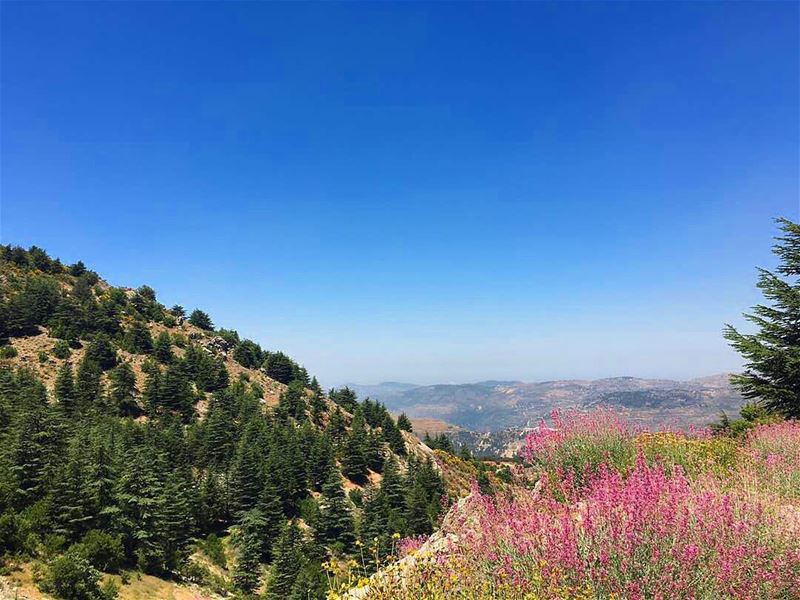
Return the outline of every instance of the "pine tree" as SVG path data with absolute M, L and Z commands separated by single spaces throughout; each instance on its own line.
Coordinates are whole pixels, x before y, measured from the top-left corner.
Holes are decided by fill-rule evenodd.
M 341 476 L 338 472 L 333 471 L 323 487 L 319 513 L 314 527 L 317 540 L 325 546 L 336 545 L 346 552 L 351 551 L 355 540 L 355 530 L 353 518 L 348 500 L 346 498 L 342 487 Z
M 70 362 L 65 362 L 59 371 L 55 383 L 54 392 L 62 410 L 67 415 L 71 415 L 75 414 L 77 401 L 72 368 Z
M 233 580 L 236 587 L 247 594 L 254 592 L 259 586 L 261 577 L 262 533 L 266 524 L 264 516 L 259 510 L 254 508 L 249 510 L 243 514 L 235 540 L 236 561 L 233 573 Z
M 342 467 L 342 473 L 349 479 L 357 483 L 365 481 L 367 473 L 367 468 L 364 443 L 366 433 L 363 412 L 359 407 L 354 415 L 350 431 L 344 443 L 341 459 Z
M 109 377 L 110 386 L 109 393 L 111 402 L 116 406 L 117 414 L 124 416 L 136 416 L 140 411 L 136 401 L 136 381 L 135 374 L 129 362 L 122 362 L 110 372 Z
M 159 380 L 160 386 L 158 394 L 161 408 L 182 415 L 185 422 L 189 422 L 194 415 L 194 403 L 195 397 L 189 379 L 182 369 L 177 365 L 169 365 Z
M 175 469 L 168 473 L 163 487 L 161 503 L 162 509 L 160 517 L 161 525 L 160 533 L 163 539 L 164 565 L 166 570 L 173 571 L 182 563 L 193 534 L 195 530 L 193 489 L 191 475 L 183 469 Z
M 305 388 L 301 381 L 292 381 L 288 386 L 287 390 L 280 396 L 279 402 L 279 406 L 285 410 L 288 415 L 299 421 L 304 421 L 306 418 L 306 411 Z
M 724 334 L 731 344 L 747 361 L 744 374 L 731 377 L 732 382 L 746 398 L 756 399 L 770 410 L 791 418 L 800 418 L 800 225 L 785 219 L 779 219 L 778 223 L 783 235 L 777 238 L 773 251 L 781 261 L 776 274 L 764 269 L 759 269 L 759 279 L 757 285 L 770 304 L 754 306 L 752 314 L 745 314 L 745 318 L 759 327 L 756 334 L 743 334 L 727 324 Z
M 395 424 L 390 415 L 387 412 L 382 424 L 382 428 L 384 437 L 388 443 L 391 450 L 398 455 L 405 455 L 406 451 L 405 441 L 401 432 Z
M 234 441 L 236 430 L 233 412 L 233 401 L 228 391 L 222 391 L 214 394 L 210 402 L 208 412 L 204 422 L 202 455 L 204 456 L 206 463 L 217 468 L 225 468 L 230 463 L 234 450 Z
M 316 491 L 320 491 L 323 485 L 330 477 L 335 468 L 335 458 L 333 446 L 329 435 L 325 433 L 316 438 L 311 450 L 309 479 L 312 486 Z
M 172 344 L 171 337 L 168 332 L 162 331 L 156 338 L 153 348 L 153 355 L 158 362 L 166 365 L 172 363 L 174 359 L 174 355 L 172 351 Z
M 31 504 L 42 497 L 46 491 L 47 475 L 47 470 L 57 449 L 57 441 L 55 425 L 54 421 L 45 405 L 39 405 L 25 411 L 21 418 L 11 457 L 13 462 L 12 470 L 16 480 L 16 496 L 20 498 L 18 506 L 22 507 Z
M 101 369 L 95 362 L 84 357 L 84 359 L 80 362 L 77 373 L 75 387 L 75 394 L 78 410 L 83 411 L 87 410 L 94 405 L 95 401 L 99 398 L 101 390 Z
M 64 535 L 70 541 L 76 541 L 91 528 L 93 522 L 97 516 L 95 512 L 96 506 L 90 485 L 91 466 L 89 454 L 85 451 L 89 441 L 85 435 L 77 435 L 71 443 L 66 460 L 59 468 L 55 478 L 52 509 L 54 513 L 57 533 Z
M 200 485 L 198 500 L 195 506 L 196 514 L 196 521 L 200 530 L 205 533 L 216 531 L 222 527 L 228 520 L 228 504 L 224 490 L 217 474 L 207 470 Z
M 295 378 L 295 364 L 288 356 L 281 352 L 268 352 L 264 362 L 263 367 L 269 377 L 281 383 L 288 384 Z
M 332 440 L 337 444 L 341 439 L 346 431 L 346 427 L 343 414 L 338 405 L 331 415 L 325 431 L 329 434 Z
M 122 533 L 127 555 L 136 558 L 139 567 L 150 573 L 157 573 L 161 571 L 165 560 L 165 554 L 162 542 L 163 512 L 163 482 L 157 468 L 159 461 L 152 450 L 137 445 L 126 453 L 116 491 L 116 506 L 111 515 L 114 528 Z
M 405 413 L 401 413 L 397 421 L 397 427 L 402 430 L 409 432 L 413 432 L 412 424 L 410 420 Z
M 256 443 L 254 430 L 251 426 L 238 444 L 231 471 L 230 489 L 231 493 L 231 503 L 234 513 L 241 514 L 251 510 L 256 506 L 265 484 L 263 465 L 264 465 L 264 457 Z
M 271 477 L 267 477 L 266 482 L 258 501 L 257 507 L 264 517 L 264 526 L 261 534 L 263 543 L 262 550 L 262 559 L 268 561 L 272 559 L 273 555 L 273 548 L 286 520 L 283 509 L 283 506 L 279 492 Z
M 92 339 L 86 349 L 84 360 L 90 360 L 97 364 L 99 368 L 103 371 L 113 368 L 117 363 L 117 353 L 112 346 L 108 335 L 101 333 L 97 333 Z
M 357 394 L 347 386 L 338 390 L 336 389 L 331 389 L 328 394 L 330 399 L 347 411 L 351 413 L 355 413 L 358 407 Z
M 283 600 L 291 591 L 300 570 L 302 557 L 300 553 L 301 547 L 301 537 L 300 532 L 296 524 L 290 521 L 286 523 L 275 544 L 274 553 L 273 570 L 270 578 L 266 596 L 267 600 Z
M 213 330 L 214 326 L 208 314 L 203 311 L 199 309 L 195 309 L 190 315 L 188 319 L 189 323 L 201 329 L 208 330 Z

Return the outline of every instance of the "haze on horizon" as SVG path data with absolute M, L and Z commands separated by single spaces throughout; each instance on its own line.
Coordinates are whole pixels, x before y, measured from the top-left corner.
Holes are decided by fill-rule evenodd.
M 741 362 L 720 335 L 724 322 L 742 325 L 741 312 L 758 301 L 755 266 L 774 266 L 770 248 L 775 216 L 800 217 L 797 3 L 624 3 L 394 4 L 197 3 L 186 11 L 182 3 L 3 3 L 0 242 L 38 246 L 69 263 L 80 259 L 116 285 L 152 285 L 163 303 L 207 310 L 216 323 L 296 358 L 324 383 L 404 381 L 420 384 L 506 379 L 529 381 L 626 376 L 686 379 L 739 369 Z

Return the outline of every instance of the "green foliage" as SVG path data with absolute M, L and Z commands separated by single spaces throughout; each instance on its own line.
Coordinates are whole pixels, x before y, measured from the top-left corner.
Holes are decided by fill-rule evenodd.
M 52 351 L 52 355 L 57 358 L 62 359 L 67 359 L 71 354 L 71 350 L 68 343 L 64 340 L 58 340 L 54 345 Z
M 359 407 L 354 415 L 350 431 L 345 440 L 341 453 L 341 457 L 342 473 L 349 479 L 357 483 L 362 483 L 366 481 L 367 469 L 367 462 L 365 440 L 366 434 L 363 411 Z
M 171 348 L 172 342 L 170 334 L 163 330 L 157 337 L 153 347 L 153 357 L 159 362 L 163 364 L 171 364 L 175 358 Z
M 91 565 L 101 571 L 113 573 L 118 571 L 124 560 L 124 548 L 120 537 L 111 534 L 105 531 L 95 529 L 88 531 L 79 544 L 75 544 L 72 548 L 76 550 L 88 560 Z
M 331 389 L 328 394 L 329 398 L 348 412 L 354 413 L 358 407 L 357 394 L 347 386 L 338 390 L 336 389 Z
M 84 360 L 92 361 L 104 371 L 111 369 L 117 364 L 117 355 L 108 336 L 103 333 L 98 333 L 92 339 L 86 349 Z
M 436 450 L 441 450 L 454 455 L 455 451 L 451 438 L 443 433 L 437 434 L 432 437 L 426 432 L 423 441 L 429 448 Z
M 410 420 L 405 413 L 401 413 L 397 421 L 397 427 L 401 430 L 409 432 L 413 432 L 412 424 Z
M 116 413 L 122 416 L 136 416 L 141 412 L 136 401 L 136 379 L 131 365 L 127 362 L 123 362 L 110 372 L 109 377 L 109 398 L 113 406 L 116 407 Z
M 295 522 L 287 522 L 275 544 L 273 569 L 269 581 L 266 598 L 270 600 L 281 600 L 290 594 L 302 566 L 301 534 Z
M 107 588 L 103 589 L 99 584 L 101 574 L 78 550 L 71 550 L 56 558 L 50 565 L 42 585 L 42 589 L 64 600 L 110 600 L 117 596 Z
M 199 309 L 195 309 L 190 315 L 188 319 L 189 323 L 201 329 L 210 331 L 214 329 L 211 319 L 208 314 L 203 311 Z
M 227 568 L 227 562 L 223 545 L 219 537 L 215 534 L 211 532 L 202 544 L 202 551 L 208 556 L 212 563 L 221 568 Z
M 268 352 L 264 360 L 263 367 L 269 377 L 287 385 L 294 379 L 297 368 L 296 364 L 288 356 L 281 352 Z
M 266 520 L 263 514 L 257 509 L 252 509 L 243 514 L 235 540 L 236 561 L 233 573 L 233 580 L 237 588 L 247 593 L 252 592 L 259 586 L 261 575 L 261 558 L 264 553 L 263 547 L 265 542 L 262 536 L 262 532 L 266 526 Z
M 334 547 L 341 551 L 348 552 L 352 550 L 355 539 L 355 528 L 350 504 L 345 495 L 342 486 L 341 475 L 333 470 L 322 488 L 322 497 L 319 507 L 319 514 L 314 525 L 315 535 L 318 542 L 324 545 Z
M 783 235 L 778 238 L 773 250 L 781 261 L 776 274 L 764 269 L 759 269 L 758 287 L 770 304 L 754 306 L 752 314 L 745 314 L 745 318 L 759 328 L 755 334 L 743 334 L 728 324 L 725 329 L 725 336 L 731 344 L 747 361 L 744 374 L 732 376 L 732 381 L 746 398 L 756 399 L 768 409 L 791 418 L 800 418 L 800 312 L 800 225 L 785 219 L 779 219 L 778 223 Z
M 253 369 L 259 367 L 262 363 L 264 359 L 264 354 L 260 346 L 251 340 L 243 340 L 234 347 L 233 358 L 244 367 Z
M 151 334 L 145 322 L 140 320 L 134 320 L 126 331 L 123 338 L 122 343 L 123 348 L 131 353 L 138 354 L 148 354 L 152 352 L 153 348 L 153 342 Z
M 8 345 L 0 347 L 0 359 L 9 359 L 17 357 L 18 353 L 17 349 L 13 346 Z

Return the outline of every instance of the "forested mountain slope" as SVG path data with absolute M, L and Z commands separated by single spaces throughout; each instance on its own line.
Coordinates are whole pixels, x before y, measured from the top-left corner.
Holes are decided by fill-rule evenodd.
M 433 452 L 400 428 L 381 403 L 359 399 L 348 389 L 324 392 L 304 368 L 281 352 L 267 351 L 234 331 L 217 328 L 204 311 L 162 306 L 149 286 L 132 289 L 110 286 L 80 262 L 66 267 L 41 249 L 0 246 L 0 562 L 5 590 L 21 585 L 23 594 L 62 598 L 179 597 L 179 585 L 194 585 L 196 598 L 221 593 L 274 598 L 322 598 L 327 588 L 323 565 L 347 560 L 366 545 L 380 557 L 388 552 L 394 537 L 431 533 L 441 510 L 445 483 Z

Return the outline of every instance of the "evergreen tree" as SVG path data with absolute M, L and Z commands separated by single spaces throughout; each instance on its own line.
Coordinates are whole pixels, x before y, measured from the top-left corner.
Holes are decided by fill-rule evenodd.
M 194 404 L 195 396 L 188 378 L 179 365 L 169 365 L 160 378 L 159 385 L 158 398 L 161 408 L 182 415 L 185 422 L 190 421 L 194 415 Z
M 234 513 L 242 514 L 254 508 L 257 504 L 265 484 L 263 465 L 264 465 L 264 457 L 261 453 L 255 438 L 257 434 L 255 422 L 253 423 L 242 438 L 237 447 L 231 472 L 231 485 L 232 507 Z
M 206 532 L 218 531 L 227 521 L 228 511 L 225 492 L 217 474 L 211 471 L 207 471 L 200 485 L 198 500 L 195 506 L 196 512 L 196 521 L 201 532 Z
M 384 437 L 388 443 L 391 450 L 398 455 L 405 455 L 406 451 L 405 441 L 401 432 L 395 424 L 390 415 L 386 413 L 382 426 L 383 433 Z
M 66 461 L 59 469 L 55 478 L 52 508 L 55 514 L 56 532 L 63 535 L 70 541 L 76 541 L 90 529 L 96 516 L 95 510 L 96 506 L 90 485 L 91 466 L 90 457 L 86 450 L 88 441 L 84 435 L 77 435 L 70 445 Z
M 162 331 L 156 338 L 153 348 L 153 355 L 156 360 L 161 363 L 167 365 L 172 363 L 174 359 L 174 355 L 172 351 L 172 344 L 171 337 L 168 332 Z
M 355 392 L 348 387 L 345 387 L 339 390 L 335 389 L 331 389 L 328 394 L 330 399 L 348 412 L 353 413 L 357 410 L 358 406 L 357 396 Z
M 269 352 L 266 356 L 263 367 L 269 377 L 285 384 L 290 383 L 295 377 L 295 364 L 288 356 L 280 352 Z
M 87 347 L 83 360 L 89 360 L 94 362 L 99 366 L 101 370 L 105 371 L 114 367 L 117 362 L 117 353 L 112 346 L 108 335 L 101 333 L 97 333 Z
M 234 419 L 232 399 L 228 390 L 215 393 L 212 397 L 204 423 L 202 455 L 208 465 L 221 469 L 227 467 L 232 458 L 235 446 L 236 425 Z
M 314 528 L 317 540 L 324 545 L 336 545 L 346 552 L 351 551 L 355 540 L 355 529 L 349 503 L 345 496 L 342 486 L 341 477 L 338 472 L 332 471 L 328 479 L 323 486 L 319 514 Z
M 326 433 L 317 437 L 311 449 L 310 462 L 310 471 L 309 478 L 311 484 L 315 491 L 320 491 L 323 485 L 330 477 L 335 468 L 335 456 L 332 442 L 329 435 Z
M 203 311 L 199 309 L 195 309 L 190 315 L 188 319 L 189 323 L 201 329 L 206 330 L 213 330 L 214 326 L 208 314 Z
M 151 334 L 145 322 L 137 319 L 133 321 L 123 337 L 122 346 L 129 352 L 136 354 L 148 354 L 152 352 L 153 348 L 153 342 Z
M 77 403 L 78 410 L 83 411 L 88 410 L 93 405 L 100 395 L 101 387 L 101 370 L 97 363 L 84 357 L 84 359 L 80 362 L 77 373 L 75 387 L 75 396 Z
M 110 372 L 109 379 L 110 387 L 109 392 L 110 400 L 117 410 L 117 414 L 124 416 L 134 416 L 138 415 L 140 411 L 136 401 L 136 380 L 134 372 L 131 366 L 128 362 L 122 362 Z
M 731 377 L 732 382 L 746 398 L 756 399 L 769 409 L 790 418 L 800 418 L 800 225 L 785 219 L 779 219 L 778 223 L 783 235 L 778 238 L 773 250 L 781 261 L 776 274 L 764 269 L 759 269 L 759 279 L 757 285 L 770 304 L 754 306 L 752 314 L 745 314 L 745 318 L 758 327 L 758 333 L 744 335 L 728 324 L 725 329 L 725 336 L 731 344 L 747 361 L 744 374 Z
M 16 489 L 14 494 L 20 499 L 16 506 L 21 507 L 29 505 L 42 497 L 46 491 L 46 487 L 49 467 L 57 448 L 57 439 L 54 421 L 45 405 L 39 405 L 25 411 L 22 416 L 12 453 L 13 465 L 11 469 L 15 476 Z
M 331 415 L 325 431 L 329 434 L 332 440 L 337 443 L 341 440 L 346 431 L 346 427 L 343 414 L 338 405 Z
M 259 586 L 261 577 L 262 533 L 266 523 L 264 516 L 258 509 L 253 508 L 244 513 L 240 522 L 238 532 L 235 538 L 236 561 L 233 573 L 233 581 L 238 589 L 248 594 L 254 592 Z
M 366 433 L 363 412 L 359 407 L 354 415 L 350 431 L 344 443 L 341 456 L 342 472 L 347 478 L 357 483 L 365 482 L 367 472 L 367 468 L 365 446 L 364 442 Z
M 251 340 L 244 340 L 234 347 L 233 357 L 238 363 L 247 368 L 253 369 L 258 367 L 263 360 L 263 352 L 260 346 Z
M 115 528 L 122 533 L 127 556 L 135 558 L 140 568 L 151 573 L 160 573 L 166 558 L 162 542 L 163 506 L 165 499 L 163 492 L 163 483 L 157 468 L 159 461 L 152 451 L 144 447 L 138 446 L 131 449 L 126 453 L 116 491 L 116 506 L 111 515 Z
M 401 430 L 409 432 L 413 432 L 412 424 L 410 420 L 405 413 L 401 413 L 397 421 L 397 427 Z
M 292 381 L 288 386 L 287 390 L 280 396 L 279 402 L 279 406 L 283 408 L 288 415 L 299 421 L 305 420 L 306 416 L 306 411 L 305 388 L 301 381 Z
M 261 549 L 263 560 L 271 560 L 273 556 L 273 547 L 284 525 L 286 519 L 284 513 L 281 498 L 277 488 L 271 477 L 267 477 L 266 482 L 259 499 L 257 506 L 264 518 L 264 523 L 261 532 L 261 537 L 263 544 Z
M 162 509 L 160 517 L 160 529 L 159 533 L 162 539 L 164 567 L 167 571 L 173 571 L 178 568 L 185 558 L 189 544 L 195 531 L 193 489 L 191 475 L 181 469 L 174 469 L 167 474 L 163 488 L 160 503 Z
M 75 414 L 77 401 L 73 373 L 70 362 L 65 362 L 59 371 L 55 383 L 54 392 L 63 412 L 67 415 L 71 415 Z
M 301 534 L 295 522 L 287 522 L 276 542 L 274 549 L 273 569 L 268 585 L 266 599 L 271 600 L 283 600 L 291 591 L 300 570 L 302 557 L 301 552 Z

